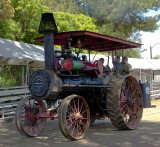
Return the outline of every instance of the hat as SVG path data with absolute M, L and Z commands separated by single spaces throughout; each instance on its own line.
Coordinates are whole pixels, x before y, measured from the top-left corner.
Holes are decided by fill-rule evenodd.
M 120 56 L 118 56 L 115 58 L 120 59 Z
M 104 62 L 104 58 L 100 58 L 99 61 L 100 59 L 103 63 Z
M 124 55 L 123 60 L 128 60 L 128 58 L 129 57 L 125 56 Z

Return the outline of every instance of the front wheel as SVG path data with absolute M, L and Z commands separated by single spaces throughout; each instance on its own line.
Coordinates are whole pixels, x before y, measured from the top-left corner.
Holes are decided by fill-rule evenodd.
M 90 123 L 90 111 L 88 105 L 86 101 L 83 97 L 76 95 L 71 95 L 67 97 L 62 101 L 59 112 L 59 116 L 58 120 L 59 122 L 59 126 L 61 130 L 61 131 L 65 137 L 69 139 L 74 140 L 82 139 L 85 135 L 89 127 Z
M 46 112 L 46 108 L 42 100 L 39 100 L 39 101 L 32 99 L 34 98 L 30 96 L 25 98 L 19 103 L 19 104 L 16 111 L 15 120 L 16 126 L 20 133 L 25 135 L 28 136 L 32 137 L 37 136 L 42 132 L 45 126 L 47 118 L 38 118 L 37 115 L 41 114 L 39 113 L 44 113 Z

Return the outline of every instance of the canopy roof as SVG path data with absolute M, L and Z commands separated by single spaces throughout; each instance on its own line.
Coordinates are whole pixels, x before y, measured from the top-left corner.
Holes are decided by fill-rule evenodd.
M 54 35 L 54 44 L 57 45 L 65 45 L 67 42 L 67 37 L 70 36 L 71 36 L 72 40 L 71 46 L 74 48 L 78 48 L 80 45 L 82 49 L 90 50 L 91 51 L 102 52 L 114 50 L 120 50 L 124 49 L 137 48 L 141 47 L 141 44 L 121 39 L 120 39 L 113 37 L 96 33 L 92 32 L 84 31 L 72 31 L 74 32 L 70 32 L 58 33 Z M 39 37 L 41 38 L 37 38 L 35 39 L 39 42 L 44 42 L 43 37 Z

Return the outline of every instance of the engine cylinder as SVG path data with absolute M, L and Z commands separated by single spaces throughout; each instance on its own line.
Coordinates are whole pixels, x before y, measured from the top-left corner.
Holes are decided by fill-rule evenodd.
M 52 71 L 48 70 L 39 70 L 35 72 L 34 72 L 30 79 L 29 84 L 29 88 L 31 95 L 35 98 L 33 99 L 42 100 L 52 97 L 57 97 L 61 90 L 60 87 L 61 83 L 62 85 L 62 80 L 59 78 L 57 74 Z
M 67 61 L 66 59 L 62 65 L 62 70 L 64 71 L 68 70 L 66 71 L 77 70 L 81 70 L 83 67 L 83 62 L 78 60 L 67 59 Z

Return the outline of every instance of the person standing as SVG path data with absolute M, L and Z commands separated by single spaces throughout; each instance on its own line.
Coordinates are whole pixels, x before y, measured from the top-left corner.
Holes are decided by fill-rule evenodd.
M 122 62 L 120 62 L 120 57 L 118 55 L 113 62 L 113 71 L 115 72 L 119 72 L 122 65 Z
M 126 75 L 130 73 L 132 69 L 132 67 L 128 62 L 128 57 L 126 56 L 124 56 L 122 60 L 122 66 L 120 67 L 120 71 L 119 71 L 121 75 Z

